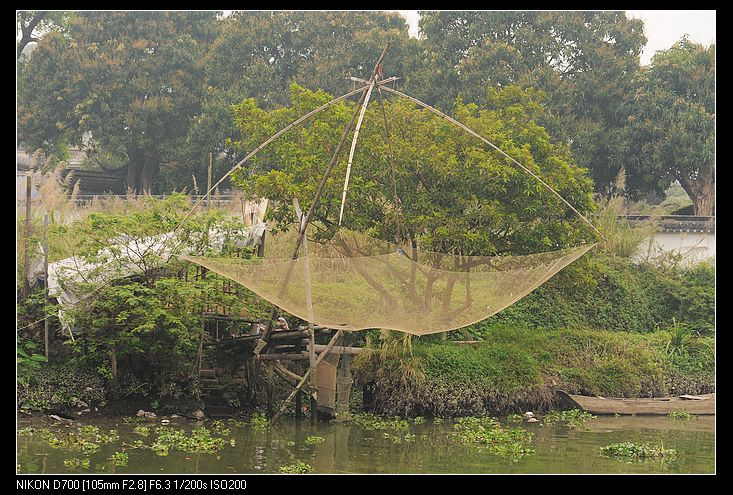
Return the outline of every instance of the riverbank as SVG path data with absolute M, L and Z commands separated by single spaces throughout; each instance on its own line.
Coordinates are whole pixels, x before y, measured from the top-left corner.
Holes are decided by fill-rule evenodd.
M 638 333 L 591 330 L 529 329 L 503 325 L 485 325 L 475 333 L 480 340 L 467 345 L 436 337 L 411 339 L 411 349 L 404 346 L 402 336 L 393 335 L 371 344 L 371 349 L 355 358 L 352 368 L 356 386 L 352 389 L 351 412 L 369 411 L 385 415 L 440 417 L 503 415 L 528 411 L 543 412 L 566 406 L 556 392 L 559 388 L 573 394 L 613 397 L 656 397 L 684 394 L 699 394 L 715 392 L 714 337 L 690 337 L 681 352 L 672 352 L 670 345 L 675 336 L 668 332 Z M 159 415 L 192 416 L 197 409 L 206 410 L 206 404 L 196 392 L 196 380 L 171 395 L 134 393 L 141 386 L 133 380 L 122 380 L 115 400 L 107 382 L 93 370 L 65 363 L 45 367 L 36 373 L 32 382 L 18 391 L 18 409 L 76 419 L 83 418 L 133 416 L 141 409 Z M 262 393 L 258 402 L 239 401 L 233 404 L 232 415 L 246 416 L 256 409 L 263 410 L 266 394 Z M 286 398 L 289 389 L 284 386 L 275 389 L 275 401 Z
M 452 417 L 463 416 L 504 415 L 528 411 L 546 411 L 565 406 L 556 391 L 560 389 L 574 394 L 613 397 L 660 397 L 669 395 L 710 393 L 715 391 L 714 342 L 713 337 L 694 337 L 687 340 L 683 358 L 670 351 L 670 341 L 674 336 L 664 331 L 645 334 L 591 330 L 523 329 L 509 326 L 485 325 L 478 334 L 482 340 L 471 345 L 462 345 L 449 341 L 413 339 L 411 352 L 382 340 L 371 354 L 360 355 L 354 364 L 357 384 L 364 388 L 364 404 L 367 409 L 383 415 Z

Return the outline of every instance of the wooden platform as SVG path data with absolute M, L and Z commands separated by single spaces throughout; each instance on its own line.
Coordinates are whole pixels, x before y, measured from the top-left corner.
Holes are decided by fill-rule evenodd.
M 582 396 L 569 394 L 563 391 L 557 391 L 564 399 L 575 406 L 589 413 L 601 415 L 666 415 L 674 411 L 682 411 L 698 415 L 715 415 L 715 393 L 696 396 L 688 396 L 657 398 L 611 398 Z

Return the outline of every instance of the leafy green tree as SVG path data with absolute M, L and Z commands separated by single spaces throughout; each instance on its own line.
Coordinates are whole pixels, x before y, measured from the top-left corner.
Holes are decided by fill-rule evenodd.
M 642 21 L 627 18 L 624 12 L 581 11 L 567 12 L 554 11 L 536 12 L 460 12 L 445 11 L 441 12 L 421 12 L 420 28 L 424 38 L 422 65 L 409 72 L 405 87 L 417 96 L 444 109 L 450 109 L 459 93 L 467 102 L 486 103 L 486 87 L 501 87 L 513 83 L 543 91 L 546 96 L 544 103 L 547 109 L 542 122 L 554 138 L 570 143 L 576 160 L 588 167 L 598 192 L 609 193 L 618 174 L 623 166 L 627 147 L 625 130 L 628 114 L 627 96 L 630 92 L 632 78 L 639 65 L 639 54 L 645 43 Z
M 451 124 L 403 100 L 384 102 L 391 128 L 394 169 L 389 161 L 381 111 L 375 103 L 368 108 L 357 147 L 346 206 L 345 226 L 389 240 L 414 241 L 425 249 L 469 255 L 544 251 L 578 242 L 578 238 L 591 235 L 563 205 L 534 179 Z M 535 92 L 511 86 L 499 91 L 490 91 L 490 106 L 482 109 L 473 104 L 457 103 L 456 118 L 475 129 L 538 174 L 581 210 L 592 209 L 592 184 L 585 171 L 574 164 L 567 146 L 553 144 L 545 129 L 536 123 L 544 111 Z M 297 197 L 304 208 L 308 207 L 343 127 L 353 111 L 353 103 L 333 106 L 311 123 L 287 133 L 252 162 L 250 172 L 239 174 L 235 183 L 277 201 L 270 217 L 286 224 L 294 220 L 290 198 Z M 313 93 L 294 84 L 291 89 L 292 106 L 266 112 L 249 98 L 236 107 L 237 124 L 241 131 L 240 146 L 250 150 L 276 129 L 331 98 L 324 92 Z M 315 221 L 329 232 L 337 221 L 347 157 L 343 155 L 327 184 Z M 399 206 L 394 203 L 393 172 Z
M 65 234 L 79 239 L 74 248 L 74 254 L 82 263 L 95 267 L 84 274 L 86 282 L 75 285 L 83 293 L 93 292 L 94 296 L 70 308 L 66 314 L 76 330 L 75 350 L 81 351 L 85 346 L 88 352 L 82 360 L 94 365 L 114 383 L 119 370 L 126 369 L 141 378 L 158 380 L 159 391 L 163 389 L 166 380 L 177 374 L 191 371 L 201 332 L 201 315 L 207 308 L 226 306 L 237 312 L 243 310 L 242 302 L 236 293 L 222 291 L 222 279 L 210 272 L 205 274 L 174 256 L 184 251 L 202 255 L 211 251 L 215 237 L 209 235 L 210 229 L 215 229 L 224 236 L 225 247 L 239 234 L 241 224 L 230 219 L 223 212 L 215 211 L 191 218 L 172 236 L 171 232 L 190 207 L 184 197 L 178 193 L 163 201 L 150 199 L 145 210 L 128 213 L 94 213 L 66 230 Z M 60 276 L 62 284 L 77 279 L 77 271 L 72 268 Z M 243 255 L 250 256 L 251 250 L 245 249 Z M 151 243 L 150 238 L 156 238 L 159 242 Z
M 628 178 L 627 186 L 631 195 L 638 195 L 646 191 L 663 192 L 675 181 L 679 181 L 692 200 L 695 215 L 709 216 L 714 214 L 715 188 L 715 44 L 707 47 L 691 42 L 686 36 L 667 50 L 660 51 L 653 57 L 651 65 L 638 75 L 638 89 L 634 97 L 634 111 L 631 117 L 631 143 L 633 160 L 627 170 Z
M 52 30 L 63 30 L 73 15 L 73 13 L 65 11 L 19 11 L 16 13 L 17 33 L 19 37 L 17 40 L 17 60 L 21 60 L 21 56 L 29 44 L 38 42 L 42 36 Z
M 205 93 L 200 113 L 193 118 L 186 135 L 177 145 L 177 153 L 162 165 L 160 183 L 164 190 L 191 184 L 191 174 L 200 186 L 206 183 L 206 164 L 210 152 L 214 154 L 214 179 L 227 172 L 235 161 L 235 150 L 231 143 L 238 134 L 232 120 L 231 105 L 241 102 L 243 98 L 255 98 L 264 108 L 271 109 L 288 103 L 288 87 L 294 81 L 314 90 L 324 89 L 334 94 L 341 94 L 352 89 L 354 84 L 346 76 L 368 77 L 373 61 L 388 42 L 392 42 L 384 72 L 390 75 L 402 75 L 402 61 L 416 41 L 409 38 L 404 20 L 396 13 L 376 12 L 271 12 L 234 11 L 231 15 L 219 20 L 217 35 L 202 58 Z
M 405 20 L 395 12 L 236 12 L 222 21 L 221 30 L 205 59 L 208 84 L 215 88 L 237 92 L 240 102 L 245 96 L 254 98 L 267 109 L 288 103 L 288 87 L 293 81 L 315 90 L 322 89 L 333 94 L 341 94 L 352 88 L 354 83 L 348 80 L 346 76 L 368 77 L 374 61 L 388 41 L 392 43 L 385 69 L 390 75 L 401 76 L 402 63 L 407 45 L 413 42 L 409 37 Z
M 204 93 L 202 56 L 215 34 L 215 12 L 78 12 L 69 23 L 65 33 L 50 33 L 41 40 L 25 68 L 19 86 L 18 121 L 19 141 L 31 149 L 41 148 L 50 153 L 58 153 L 64 143 L 79 143 L 85 132 L 91 134 L 91 150 L 119 155 L 125 164 L 127 185 L 134 190 L 151 192 L 159 168 L 179 151 L 179 142 L 187 133 L 192 121 L 200 112 Z

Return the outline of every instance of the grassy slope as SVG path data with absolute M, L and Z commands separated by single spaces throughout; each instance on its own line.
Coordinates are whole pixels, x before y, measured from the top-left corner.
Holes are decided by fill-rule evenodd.
M 474 346 L 459 346 L 449 341 L 413 342 L 413 358 L 392 356 L 398 364 L 390 367 L 388 372 L 370 374 L 368 360 L 357 364 L 357 376 L 362 382 L 374 380 L 377 411 L 387 414 L 411 415 L 416 414 L 455 416 L 462 415 L 504 414 L 528 409 L 543 410 L 556 405 L 555 389 L 560 388 L 573 393 L 609 396 L 658 396 L 673 393 L 700 393 L 714 390 L 713 337 L 701 337 L 691 340 L 686 346 L 686 355 L 669 359 L 666 347 L 670 334 L 663 332 L 640 334 L 594 330 L 569 330 L 529 329 L 503 325 L 486 325 L 481 331 L 484 342 Z M 402 380 L 403 373 L 413 373 L 416 367 L 422 371 L 422 380 Z

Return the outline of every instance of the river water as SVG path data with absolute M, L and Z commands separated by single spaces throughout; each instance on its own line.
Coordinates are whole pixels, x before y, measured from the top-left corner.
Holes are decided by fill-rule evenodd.
M 688 421 L 678 421 L 662 417 L 599 417 L 579 428 L 538 423 L 525 423 L 520 426 L 531 432 L 533 453 L 514 462 L 458 440 L 451 420 L 436 424 L 430 418 L 420 425 L 411 422 L 407 431 L 372 430 L 355 425 L 322 423 L 312 427 L 307 420 L 300 423 L 286 419 L 270 430 L 259 430 L 248 424 L 231 426 L 224 422 L 229 431 L 226 447 L 216 453 L 189 453 L 172 450 L 164 457 L 150 451 L 129 447 L 142 437 L 134 432 L 135 426 L 146 425 L 152 431 L 160 422 L 132 424 L 111 420 L 78 421 L 71 426 L 27 423 L 18 426 L 43 426 L 56 433 L 72 431 L 80 424 L 92 424 L 104 431 L 116 428 L 120 439 L 100 446 L 100 450 L 89 455 L 67 449 L 50 447 L 48 440 L 37 435 L 17 434 L 17 463 L 19 473 L 223 473 L 278 473 L 281 466 L 305 463 L 311 466 L 315 473 L 715 473 L 715 417 L 701 416 Z M 675 459 L 625 462 L 601 456 L 600 447 L 619 442 L 647 443 L 678 451 Z M 64 459 L 89 458 L 89 467 L 71 467 L 64 464 Z M 112 455 L 123 451 L 129 456 L 125 466 L 115 465 Z M 168 426 L 189 431 L 203 423 L 183 422 Z M 321 437 L 320 443 L 307 442 L 309 437 Z M 211 421 L 202 424 L 211 427 Z

